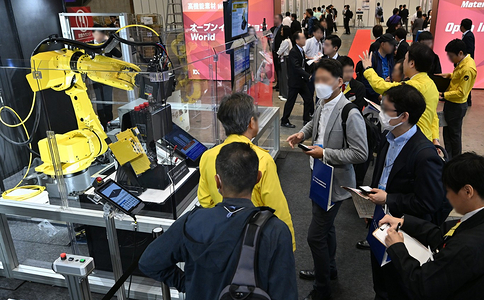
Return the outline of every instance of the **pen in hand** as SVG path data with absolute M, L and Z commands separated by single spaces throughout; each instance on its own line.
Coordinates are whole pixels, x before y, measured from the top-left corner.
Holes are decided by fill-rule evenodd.
M 401 223 L 399 222 L 396 229 L 396 232 L 398 232 L 401 226 Z

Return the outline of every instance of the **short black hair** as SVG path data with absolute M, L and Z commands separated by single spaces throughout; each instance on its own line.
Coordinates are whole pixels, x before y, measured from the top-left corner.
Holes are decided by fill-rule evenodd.
M 291 17 L 293 17 L 296 21 L 297 19 L 297 14 L 293 13 L 292 12 Z
M 224 127 L 226 135 L 236 134 L 240 135 L 247 131 L 249 125 L 252 117 L 257 118 L 257 113 L 253 98 L 251 96 L 244 93 L 233 93 L 233 94 L 225 96 L 222 100 L 218 109 L 217 117 Z
M 313 27 L 313 33 L 319 30 L 322 32 L 324 32 L 323 27 L 318 24 L 314 24 Z
M 403 8 L 406 8 L 406 4 L 405 5 L 404 3 Z
M 443 172 L 443 184 L 448 188 L 457 193 L 467 184 L 472 186 L 475 191 L 479 194 L 480 198 L 484 198 L 484 157 L 472 152 L 467 152 L 452 158 L 448 163 L 444 165 Z
M 472 20 L 467 18 L 466 18 L 461 21 L 461 26 L 466 30 L 471 30 L 472 26 Z
M 292 42 L 295 44 L 298 39 L 299 41 L 300 35 L 303 32 L 299 31 L 296 31 L 298 32 L 293 33 L 292 38 Z
M 394 15 L 398 13 L 399 11 L 399 9 L 398 8 L 394 8 L 393 11 L 393 13 Z
M 407 33 L 407 31 L 403 28 L 401 27 L 397 29 L 394 34 L 395 36 L 402 40 L 405 40 Z
M 325 8 L 325 5 L 322 5 L 322 8 Z
M 416 70 L 419 72 L 428 72 L 432 65 L 434 58 L 434 52 L 428 46 L 421 43 L 412 43 L 408 50 L 408 57 L 409 61 L 414 61 Z
M 332 46 L 338 48 L 338 50 L 340 49 L 342 41 L 341 40 L 337 35 L 331 35 L 325 38 L 330 41 Z
M 328 58 L 323 58 L 325 59 L 321 59 L 319 63 L 317 63 L 317 64 L 314 71 L 316 72 L 318 69 L 322 69 L 327 71 L 330 72 L 333 77 L 338 78 L 342 78 L 343 76 L 343 72 L 341 63 L 337 60 Z
M 309 7 L 306 11 L 306 13 L 307 13 L 311 16 L 313 16 L 313 12 Z
M 412 125 L 418 124 L 417 123 L 424 112 L 426 108 L 426 103 L 424 98 L 422 94 L 414 87 L 410 85 L 404 84 L 388 89 L 384 94 L 386 97 L 386 99 L 394 104 L 397 114 L 399 115 L 405 112 L 409 113 L 409 123 Z
M 417 12 L 419 10 L 421 6 L 417 6 L 416 9 Z
M 289 26 L 285 25 L 283 26 L 282 27 L 282 34 L 281 36 L 283 40 L 284 40 L 291 37 L 291 28 Z
M 380 2 L 379 3 L 378 1 L 377 6 L 380 6 Z
M 342 67 L 348 66 L 352 66 L 350 67 L 354 68 L 354 61 L 348 56 L 338 56 L 337 60 L 341 63 Z
M 423 14 L 422 15 L 422 11 L 417 11 L 417 18 L 421 18 Z
M 259 167 L 259 160 L 257 155 L 248 143 L 233 142 L 222 147 L 216 159 L 215 165 L 217 174 L 219 175 L 224 188 L 234 193 L 239 194 L 252 191 L 257 182 Z
M 290 16 L 291 14 L 288 10 L 285 14 L 286 16 Z
M 380 25 L 376 25 L 372 28 L 372 32 L 375 38 L 377 38 L 383 35 L 383 27 Z
M 321 7 L 318 7 L 317 10 L 320 11 L 321 11 Z
M 419 35 L 417 41 L 419 42 L 427 40 L 434 40 L 434 38 L 431 32 L 427 31 L 421 31 Z
M 96 32 L 96 31 L 101 33 L 106 34 L 105 27 L 99 24 L 94 24 L 93 27 L 96 28 L 92 30 L 92 32 Z
M 467 54 L 466 45 L 462 40 L 458 39 L 453 39 L 455 40 L 452 40 L 446 45 L 445 50 L 447 52 L 453 53 L 457 55 L 458 55 L 461 50 L 465 56 Z

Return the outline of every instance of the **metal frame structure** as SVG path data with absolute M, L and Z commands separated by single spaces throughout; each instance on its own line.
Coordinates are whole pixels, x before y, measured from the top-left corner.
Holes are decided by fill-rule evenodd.
M 69 20 L 69 17 L 86 16 L 106 17 L 115 16 L 119 17 L 119 21 L 120 27 L 107 27 L 102 30 L 109 31 L 115 31 L 128 25 L 128 13 L 59 13 L 59 19 L 61 27 L 63 37 L 65 38 L 74 39 L 74 30 L 94 30 L 99 28 L 90 27 L 88 28 L 72 27 Z M 129 63 L 132 63 L 132 59 L 131 55 L 130 46 L 126 44 L 121 44 L 122 60 Z M 129 90 L 131 91 L 127 91 L 128 99 L 130 102 L 136 99 L 134 90 Z M 126 30 L 122 30 L 119 34 L 122 39 L 130 40 Z
M 32 203 L 13 201 L 0 201 L 0 257 L 2 265 L 1 275 L 5 277 L 31 281 L 46 284 L 60 286 L 66 286 L 66 282 L 63 276 L 55 273 L 50 269 L 36 267 L 20 264 L 18 260 L 7 220 L 7 215 L 14 215 L 24 217 L 39 218 L 64 222 L 79 223 L 87 225 L 111 228 L 108 232 L 115 233 L 116 229 L 133 230 L 133 225 L 131 219 L 112 219 L 112 222 L 107 222 L 103 211 L 90 210 L 86 209 L 69 207 L 68 209 L 64 209 L 60 206 L 54 205 L 45 205 Z M 158 297 L 162 294 L 161 286 L 155 286 L 151 282 L 147 284 L 141 279 L 132 283 L 131 290 L 131 295 L 137 299 L 153 299 L 153 297 Z M 142 216 L 137 216 L 138 232 L 151 233 L 154 227 L 161 227 L 165 230 L 170 227 L 174 220 L 165 219 Z M 97 275 L 89 275 L 89 280 L 91 291 L 99 293 L 106 293 L 115 282 L 115 280 Z M 172 299 L 184 299 L 184 295 L 173 289 L 172 288 L 171 293 Z M 195 198 L 184 212 L 191 210 L 198 202 Z M 110 251 L 116 251 L 117 244 L 109 243 Z M 111 223 L 116 227 L 113 229 L 109 224 Z

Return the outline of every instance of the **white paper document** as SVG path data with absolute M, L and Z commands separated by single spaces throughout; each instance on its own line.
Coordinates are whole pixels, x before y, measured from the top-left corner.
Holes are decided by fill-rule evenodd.
M 375 204 L 369 200 L 369 198 L 363 191 L 359 189 L 342 186 L 342 188 L 350 192 L 352 199 L 358 214 L 359 218 L 372 218 L 375 208 Z

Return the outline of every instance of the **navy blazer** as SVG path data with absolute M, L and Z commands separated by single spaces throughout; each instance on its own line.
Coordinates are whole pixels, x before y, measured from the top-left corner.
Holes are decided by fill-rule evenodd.
M 446 200 L 442 180 L 443 161 L 438 154 L 436 148 L 425 136 L 418 127 L 417 132 L 410 138 L 397 157 L 390 173 L 386 187 L 387 197 L 386 203 L 391 214 L 395 217 L 400 217 L 405 214 L 412 215 L 416 217 L 430 221 L 435 213 L 442 208 L 443 204 Z M 382 174 L 389 145 L 386 136 L 382 136 L 381 148 L 376 159 L 372 183 L 372 187 L 377 188 Z
M 298 45 L 294 45 L 289 54 L 288 61 L 287 59 L 288 67 L 288 86 L 291 87 L 298 88 L 305 84 L 309 81 L 310 74 L 305 70 L 305 62 L 306 60 L 301 53 L 301 52 L 297 46 Z
M 475 37 L 472 31 L 469 31 L 463 36 L 462 41 L 466 44 L 466 48 L 467 54 L 470 54 L 472 58 L 474 58 L 475 46 Z

